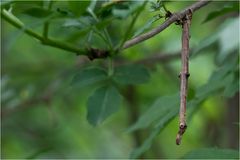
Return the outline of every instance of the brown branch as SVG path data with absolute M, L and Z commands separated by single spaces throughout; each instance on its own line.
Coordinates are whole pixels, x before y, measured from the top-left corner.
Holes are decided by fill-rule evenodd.
M 94 49 L 94 53 L 87 53 L 87 50 L 79 47 L 77 47 L 67 43 L 55 40 L 47 39 L 39 34 L 30 29 L 26 28 L 26 26 L 15 17 L 14 19 L 14 16 L 10 16 L 8 12 L 7 11 L 3 9 L 1 12 L 2 17 L 11 24 L 16 27 L 23 30 L 25 33 L 37 39 L 45 45 L 51 46 L 57 48 L 58 48 L 75 53 L 78 55 L 86 55 L 90 54 L 90 59 L 92 60 L 98 58 L 104 58 L 109 55 L 109 51 L 105 50 L 97 50 L 97 53 L 95 53 L 96 49 Z M 136 37 L 124 43 L 123 47 L 120 49 L 126 49 L 130 47 L 148 39 L 154 36 L 162 31 L 168 27 L 173 23 L 181 19 L 188 14 L 190 9 L 193 12 L 208 4 L 211 0 L 201 0 L 197 2 L 188 7 L 182 11 L 177 13 L 172 14 L 162 25 L 146 33 Z
M 168 27 L 173 23 L 181 19 L 186 16 L 189 12 L 191 10 L 193 12 L 208 4 L 210 2 L 209 0 L 205 1 L 206 0 L 202 0 L 193 4 L 182 11 L 177 13 L 172 14 L 172 16 L 168 19 L 160 26 L 146 33 L 136 37 L 130 40 L 129 40 L 124 44 L 122 49 L 126 49 L 137 44 L 150 38 L 156 35 L 161 32 Z
M 189 70 L 189 37 L 190 39 L 189 31 L 191 20 L 192 13 L 190 9 L 188 14 L 182 19 L 182 28 L 183 26 L 182 33 L 182 51 L 181 55 L 182 67 L 180 75 L 181 80 L 180 95 L 180 102 L 179 121 L 179 130 L 176 139 L 176 143 L 178 146 L 181 142 L 182 135 L 183 135 L 187 127 L 186 120 L 186 111 L 187 93 L 188 84 Z

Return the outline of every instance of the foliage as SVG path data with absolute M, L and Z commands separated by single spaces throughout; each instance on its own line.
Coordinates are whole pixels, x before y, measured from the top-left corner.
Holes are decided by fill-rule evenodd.
M 174 140 L 169 134 L 168 138 L 161 137 L 164 131 L 171 132 L 171 128 L 177 128 L 177 123 L 172 124 L 178 116 L 179 104 L 179 91 L 177 76 L 180 66 L 180 60 L 152 58 L 152 53 L 159 52 L 164 53 L 175 50 L 180 51 L 181 27 L 173 26 L 156 37 L 125 51 L 122 48 L 125 42 L 146 32 L 159 25 L 170 17 L 169 13 L 173 13 L 188 5 L 188 2 L 181 3 L 177 2 L 168 3 L 164 1 L 115 1 L 7 1 L 1 2 L 1 14 L 3 18 L 3 33 L 1 37 L 4 43 L 3 52 L 3 66 L 1 82 L 2 92 L 1 102 L 2 106 L 3 126 L 3 158 L 113 158 L 115 154 L 120 156 L 115 158 L 128 158 L 127 154 L 131 150 L 130 158 L 149 157 L 159 158 L 153 149 L 156 143 L 168 159 L 171 151 L 164 142 L 158 141 L 159 135 L 163 141 L 170 138 Z M 198 45 L 191 45 L 191 51 L 190 62 L 194 65 L 190 70 L 191 76 L 190 78 L 187 115 L 192 122 L 211 97 L 221 97 L 221 102 L 214 100 L 213 105 L 208 107 L 209 111 L 222 102 L 226 105 L 227 101 L 237 95 L 239 91 L 239 17 L 232 17 L 229 13 L 239 14 L 238 10 L 239 2 L 212 2 L 212 9 L 208 12 L 195 12 L 193 18 L 191 41 Z M 199 145 L 187 140 L 192 135 L 187 135 L 183 143 L 185 150 L 176 149 L 184 154 L 172 158 L 238 158 L 237 151 L 228 149 L 203 149 L 199 147 L 216 146 L 206 140 L 198 140 Z M 219 122 L 224 115 L 214 110 L 214 116 L 219 116 Z M 150 58 L 151 64 L 140 64 L 144 60 Z M 133 136 L 137 146 L 133 149 L 133 143 L 129 137 Z M 193 145 L 196 150 L 186 153 Z M 8 23 L 12 24 L 21 30 L 13 29 Z M 69 55 L 62 50 L 82 56 Z M 193 130 L 198 130 L 198 126 L 190 125 Z M 201 131 L 198 135 L 204 137 L 205 131 Z M 198 63 L 198 57 L 206 57 Z M 207 121 L 203 117 L 197 122 Z M 84 60 L 83 56 L 87 57 L 92 61 Z M 25 32 L 31 38 L 23 36 Z M 129 136 L 125 140 L 122 135 Z M 210 125 L 210 119 L 205 125 Z M 225 137 L 230 133 L 224 132 Z M 195 20 L 199 18 L 204 21 Z M 209 119 L 214 118 L 208 115 Z M 89 124 L 85 123 L 86 118 Z M 226 148 L 226 144 L 221 144 Z M 110 120 L 103 123 L 106 119 Z M 16 155 L 12 155 L 15 151 Z
M 184 157 L 184 158 L 189 159 L 193 158 L 198 159 L 216 159 L 214 158 L 221 159 L 238 159 L 238 152 L 234 150 L 230 150 L 226 149 L 225 150 L 223 149 L 209 148 L 207 149 L 200 149 L 195 151 L 191 151 L 191 152 L 186 154 Z
M 117 90 L 112 86 L 104 86 L 104 87 L 97 89 L 91 97 L 89 97 L 88 102 L 88 113 L 87 118 L 90 124 L 96 125 L 98 124 L 107 118 L 108 116 L 117 111 L 120 104 L 120 101 L 121 97 Z
M 224 6 L 220 8 L 216 11 L 214 11 L 209 14 L 208 15 L 204 21 L 205 22 L 209 21 L 218 17 L 226 14 L 227 13 L 235 12 L 238 11 L 238 3 L 233 1 L 232 2 L 228 2 L 225 4 L 224 5 Z

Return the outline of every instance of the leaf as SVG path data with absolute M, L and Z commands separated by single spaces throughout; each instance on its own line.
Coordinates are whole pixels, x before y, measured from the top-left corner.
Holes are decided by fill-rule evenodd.
M 205 149 L 199 149 L 192 151 L 191 151 L 184 156 L 183 158 L 188 159 L 239 159 L 239 152 L 237 150 L 225 149 L 208 148 L 203 148 Z
M 26 12 L 27 10 L 31 10 L 33 8 L 42 8 L 43 6 L 43 1 L 12 1 L 12 13 L 17 16 L 19 14 Z
M 217 41 L 219 37 L 218 36 L 218 32 L 215 32 L 213 33 L 199 42 L 195 48 L 194 46 L 194 48 L 190 55 L 192 59 L 195 55 L 196 57 L 196 54 L 205 49 L 210 48 L 208 47 L 215 45 L 213 44 L 217 44 Z
M 150 28 L 153 22 L 155 22 L 158 18 L 159 20 L 159 18 L 155 16 L 153 17 L 149 20 L 148 20 L 146 24 L 141 27 L 134 33 L 133 37 L 135 37 L 139 35 Z
M 22 12 L 22 13 L 33 17 L 40 18 L 44 18 L 52 14 L 53 12 L 49 10 L 44 9 L 39 7 L 34 7 L 27 9 Z
M 143 144 L 134 150 L 131 154 L 131 158 L 138 158 L 139 156 L 150 148 L 154 139 L 168 123 L 173 118 L 177 115 L 178 111 L 179 98 L 178 94 L 170 97 L 162 97 L 155 102 L 152 107 L 149 108 L 139 119 L 136 123 L 127 130 L 129 132 L 148 127 L 152 124 L 158 122 L 148 137 L 143 143 Z M 235 61 L 229 61 L 223 66 L 213 73 L 206 84 L 196 90 L 196 94 L 193 92 L 190 96 L 192 100 L 188 101 L 187 105 L 188 111 L 191 111 L 190 114 L 188 112 L 188 118 L 191 117 L 194 111 L 197 107 L 201 103 L 212 94 L 217 92 L 218 90 L 226 87 L 231 81 L 233 72 L 236 72 L 236 67 L 238 64 L 238 62 L 235 58 Z M 191 88 L 189 93 L 191 94 Z M 163 107 L 169 108 L 167 109 Z
M 63 27 L 76 27 L 76 28 L 84 30 L 89 29 L 91 30 L 94 26 L 95 27 L 100 30 L 106 27 L 112 22 L 113 18 L 108 18 L 96 23 L 93 19 L 92 17 L 86 16 L 84 17 L 82 17 L 78 19 L 68 19 L 64 22 Z
M 114 9 L 112 12 L 112 13 L 115 17 L 123 19 L 128 17 L 129 16 L 129 12 L 125 9 Z
M 188 90 L 187 100 L 189 101 L 195 98 L 196 92 L 193 88 L 189 87 Z
M 204 23 L 219 17 L 224 15 L 228 13 L 234 12 L 238 12 L 238 2 L 227 2 L 229 3 L 225 3 L 225 5 L 220 9 L 212 12 L 208 14 L 206 18 L 203 22 Z
M 228 62 L 223 66 L 216 71 L 212 73 L 212 74 L 207 83 L 201 87 L 197 89 L 196 98 L 202 99 L 206 99 L 204 98 L 207 97 L 221 89 L 224 89 L 232 78 L 231 77 L 231 72 L 235 71 L 235 66 L 237 65 L 237 61 L 235 59 L 235 63 L 234 61 L 230 61 Z
M 135 124 L 130 127 L 127 131 L 130 132 L 134 131 L 134 130 L 146 128 L 150 126 L 151 124 L 159 119 L 164 118 L 166 114 L 172 110 L 172 109 L 177 107 L 179 103 L 179 94 L 178 94 L 171 96 L 167 96 L 161 97 L 155 101 L 153 105 L 150 107 L 148 109 L 138 120 Z
M 156 124 L 155 124 L 153 129 L 147 139 L 146 138 L 142 145 L 135 149 L 134 149 L 130 155 L 130 158 L 137 158 L 143 154 L 145 152 L 150 149 L 151 145 L 152 145 L 153 141 L 158 134 L 163 130 L 178 113 L 179 109 L 178 107 L 179 105 L 179 95 L 175 95 L 170 97 L 169 97 L 164 100 L 168 100 L 170 101 L 165 103 L 168 103 L 163 105 L 164 106 L 168 106 L 169 108 L 163 115 L 161 114 L 157 121 L 154 120 Z M 192 100 L 187 103 L 187 107 L 190 109 L 195 108 L 200 102 L 201 101 Z M 173 106 L 169 106 L 170 103 L 170 105 L 174 104 L 175 103 L 177 104 Z M 155 112 L 158 112 L 158 110 L 155 110 Z M 151 116 L 149 112 L 149 117 Z M 131 131 L 133 130 L 128 130 Z
M 81 71 L 75 75 L 71 83 L 73 85 L 77 85 L 79 87 L 83 87 L 89 85 L 91 85 L 98 82 L 106 80 L 108 78 L 107 74 L 103 69 L 94 67 L 95 68 L 88 68 Z
M 95 126 L 99 124 L 112 114 L 118 110 L 122 98 L 118 91 L 117 91 L 115 87 L 111 86 L 105 86 L 98 89 L 94 92 L 92 96 L 89 97 L 87 105 L 87 111 L 88 109 L 87 118 L 89 122 L 89 123 Z
M 239 43 L 239 36 L 238 38 L 239 32 L 239 22 L 240 18 L 234 18 L 236 19 L 232 19 L 228 21 L 227 20 L 227 24 L 222 30 L 219 34 L 219 38 L 220 42 L 219 44 L 220 48 L 220 53 L 218 55 L 217 59 L 221 64 L 233 51 L 238 49 Z M 236 52 L 236 54 L 238 54 L 237 51 Z
M 112 22 L 113 18 L 108 18 L 98 22 L 94 21 L 92 17 L 87 16 L 83 16 L 78 19 L 67 19 L 63 25 L 63 27 L 67 27 L 66 28 L 70 27 L 77 28 L 79 31 L 76 32 L 67 38 L 67 41 L 73 42 L 80 39 L 84 41 L 84 45 L 85 43 L 84 38 L 82 38 L 88 34 L 93 31 L 94 33 L 99 34 L 99 30 L 101 30 L 108 26 L 111 22 Z M 96 40 L 95 38 L 94 40 Z
M 131 154 L 130 153 L 130 158 L 133 159 L 134 159 L 138 158 L 141 154 L 145 152 L 149 149 L 150 149 L 151 146 L 155 137 L 159 134 L 162 130 L 176 115 L 178 111 L 177 108 L 172 108 L 170 111 L 163 116 L 161 117 L 156 126 L 152 131 L 148 137 L 146 140 L 145 138 L 145 140 L 141 146 L 133 150 Z
M 148 82 L 150 78 L 150 75 L 147 69 L 144 67 L 140 65 L 134 64 L 130 64 L 132 65 L 127 65 L 118 67 L 116 68 L 113 77 L 114 81 L 116 81 L 118 83 L 126 85 L 131 84 L 140 84 Z
M 228 73 L 227 75 L 222 77 L 222 79 L 219 79 L 215 81 L 210 81 L 206 84 L 198 89 L 196 96 L 197 98 L 201 99 L 205 99 L 206 95 L 207 96 L 213 95 L 212 94 L 217 92 L 219 90 L 224 88 L 231 77 L 230 77 Z M 218 71 L 217 73 L 219 73 Z
M 163 2 L 159 0 L 160 1 L 153 2 L 155 1 L 150 1 L 151 5 L 150 7 L 150 11 L 154 12 L 155 11 L 159 11 L 163 6 Z
M 91 26 L 94 24 L 94 21 L 92 17 L 88 16 L 83 16 L 77 19 L 75 18 L 70 19 L 66 19 L 63 25 L 61 26 L 66 27 L 75 27 L 81 29 Z
M 87 7 L 89 6 L 91 1 L 68 1 L 68 5 L 70 10 L 77 16 L 79 16 L 83 14 L 85 12 L 86 12 Z
M 6 1 L 1 1 L 0 5 L 2 10 L 4 7 L 5 9 L 10 7 L 11 3 L 13 3 L 13 1 L 11 0 L 4 0 Z
M 231 97 L 235 95 L 239 90 L 239 71 L 238 71 L 234 74 L 233 72 L 230 76 L 230 79 L 228 83 L 227 81 L 227 86 L 226 86 L 223 94 L 225 95 L 223 96 L 230 97 Z
M 195 56 L 198 53 L 202 50 L 214 45 L 214 44 L 218 44 L 219 48 L 219 52 L 220 52 L 217 56 L 217 58 L 218 62 L 222 63 L 230 54 L 230 53 L 234 51 L 238 48 L 239 40 L 238 36 L 239 32 L 238 27 L 239 29 L 239 18 L 233 18 L 235 19 L 230 19 L 226 21 L 213 33 L 209 36 L 205 38 L 201 41 L 198 44 L 194 49 L 191 54 L 191 57 Z
M 52 146 L 46 146 L 46 147 L 38 149 L 36 152 L 26 158 L 27 159 L 36 159 L 41 155 L 44 153 L 48 152 L 54 149 L 54 147 Z
M 113 7 L 112 11 L 112 15 L 116 17 L 116 18 L 125 19 L 129 16 L 134 13 L 140 9 L 143 3 L 143 1 L 141 2 L 142 1 L 137 2 L 139 1 L 128 1 L 130 2 L 125 1 L 127 2 L 114 6 L 116 7 Z

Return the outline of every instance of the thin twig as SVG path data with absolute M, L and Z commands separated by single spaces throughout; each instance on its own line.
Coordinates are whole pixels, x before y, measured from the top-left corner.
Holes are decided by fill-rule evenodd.
M 113 50 L 113 47 L 111 39 L 108 30 L 107 32 L 107 28 L 104 28 L 103 31 L 103 36 L 100 31 L 99 33 L 98 31 L 98 33 L 103 40 L 109 45 L 109 49 L 112 50 Z M 99 20 L 97 16 L 91 8 L 88 8 L 87 11 L 88 11 L 91 16 L 92 14 L 92 17 L 96 20 L 94 21 L 99 22 Z
M 144 8 L 146 5 L 148 1 L 146 1 L 141 5 L 143 6 L 140 6 L 138 10 L 132 20 L 130 24 L 130 25 L 125 33 L 125 34 L 122 41 L 121 40 L 120 47 L 119 46 L 120 50 L 123 46 L 125 42 L 129 37 L 130 35 L 131 37 L 131 32 L 134 26 L 134 25 L 136 22 L 138 18 L 141 13 L 141 12 Z
M 172 14 L 172 16 L 168 19 L 160 26 L 144 34 L 138 36 L 130 40 L 129 40 L 124 44 L 123 49 L 126 49 L 137 44 L 150 38 L 156 35 L 161 32 L 168 27 L 173 23 L 180 19 L 181 19 L 186 16 L 189 12 L 190 9 L 193 12 L 208 4 L 211 1 L 208 1 L 202 0 L 195 3 L 189 7 L 188 7 L 182 11 L 177 13 Z
M 58 42 L 60 41 L 46 39 L 41 35 L 26 27 L 24 24 L 20 23 L 18 19 L 13 15 L 9 15 L 9 13 L 4 9 L 2 9 L 1 12 L 2 17 L 11 24 L 17 28 L 21 29 L 27 34 L 39 40 L 44 44 L 50 46 L 72 52 L 78 55 L 87 55 L 86 51 L 87 50 L 82 48 L 74 46 L 65 42 Z M 193 4 L 182 11 L 177 13 L 172 14 L 172 16 L 165 21 L 162 25 L 144 34 L 138 36 L 132 39 L 125 42 L 122 48 L 122 49 L 126 49 L 137 44 L 150 38 L 156 35 L 168 27 L 173 23 L 181 19 L 189 13 L 189 9 L 193 12 L 208 4 L 211 0 L 202 0 Z M 94 57 L 97 58 L 99 57 Z
M 182 67 L 180 75 L 181 80 L 180 95 L 180 102 L 179 121 L 179 130 L 176 139 L 176 143 L 178 146 L 181 142 L 182 135 L 183 135 L 187 127 L 186 120 L 186 112 L 187 94 L 188 83 L 189 71 L 189 37 L 190 39 L 189 31 L 191 20 L 192 13 L 190 9 L 189 14 L 187 14 L 182 20 L 182 28 L 183 26 L 182 33 L 182 51 L 181 55 Z
M 48 35 L 50 22 L 48 20 L 44 23 L 43 30 L 43 37 L 46 39 L 48 39 Z M 53 1 L 50 0 L 48 3 L 48 5 L 47 10 L 51 10 L 51 9 L 53 5 Z
M 83 54 L 87 54 L 85 50 L 86 49 L 79 48 L 65 42 L 59 41 L 58 40 L 46 39 L 41 35 L 28 28 L 18 19 L 13 15 L 4 9 L 1 12 L 1 16 L 8 22 L 17 28 L 21 30 L 27 34 L 35 38 L 41 42 L 45 45 L 51 46 L 53 47 L 62 49 L 68 51 L 72 52 L 78 55 L 80 54 L 85 55 Z

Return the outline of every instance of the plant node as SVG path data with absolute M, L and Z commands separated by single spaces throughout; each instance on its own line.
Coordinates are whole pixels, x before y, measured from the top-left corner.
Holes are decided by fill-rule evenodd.
M 111 53 L 107 50 L 103 50 L 94 48 L 89 48 L 88 51 L 88 57 L 91 61 L 92 60 L 100 58 L 105 58 L 109 56 L 110 54 L 108 53 Z

